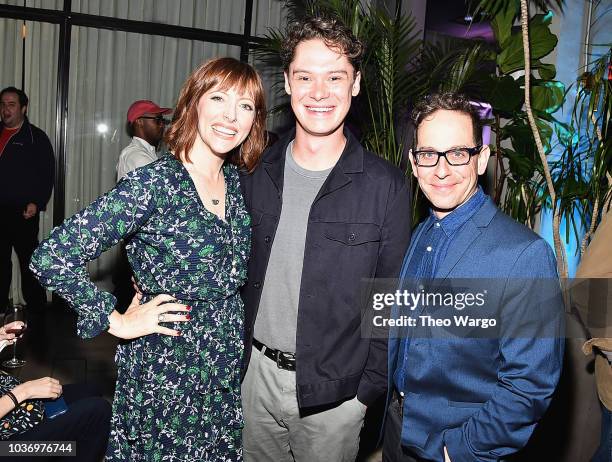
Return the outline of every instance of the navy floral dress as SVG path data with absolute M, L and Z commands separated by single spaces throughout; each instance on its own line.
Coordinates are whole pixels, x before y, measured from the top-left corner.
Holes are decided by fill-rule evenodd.
M 131 173 L 112 190 L 53 230 L 49 238 L 42 243 L 33 255 L 31 269 L 45 286 L 61 295 L 78 312 L 77 333 L 84 338 L 94 337 L 108 328 L 108 316 L 115 307 L 116 299 L 109 293 L 101 292 L 90 280 L 85 264 L 122 239 L 126 239 L 128 258 L 146 301 L 161 293 L 171 294 L 177 301 L 191 306 L 192 321 L 164 325 L 182 331 L 180 338 L 154 334 L 123 342 L 118 346 L 116 357 L 118 372 L 107 461 L 236 461 L 242 459 L 241 431 L 243 424 L 240 395 L 240 366 L 242 357 L 243 307 L 238 291 L 246 278 L 246 267 L 250 249 L 250 220 L 241 195 L 237 167 L 228 164 L 223 167 L 226 183 L 226 221 L 221 220 L 203 206 L 192 180 L 184 166 L 169 153 L 160 159 Z

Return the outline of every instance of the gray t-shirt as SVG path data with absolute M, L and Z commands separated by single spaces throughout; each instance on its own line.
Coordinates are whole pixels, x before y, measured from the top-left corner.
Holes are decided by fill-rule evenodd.
M 313 202 L 331 170 L 315 171 L 306 170 L 298 165 L 293 158 L 292 153 L 293 141 L 287 146 L 284 174 L 284 182 L 281 214 L 272 246 L 254 329 L 254 337 L 268 347 L 295 354 L 296 342 L 297 318 L 306 234 L 309 214 Z

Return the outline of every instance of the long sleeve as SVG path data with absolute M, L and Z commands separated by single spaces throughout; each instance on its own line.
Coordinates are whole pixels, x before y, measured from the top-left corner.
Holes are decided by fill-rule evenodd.
M 538 422 L 546 411 L 558 382 L 561 370 L 563 354 L 563 307 L 557 278 L 555 261 L 550 247 L 542 239 L 528 245 L 516 262 L 507 283 L 503 301 L 502 330 L 499 349 L 502 365 L 499 369 L 496 388 L 482 408 L 459 427 L 443 431 L 443 439 L 452 462 L 464 462 L 476 460 L 493 461 L 504 458 L 525 446 Z
M 131 175 L 107 193 L 54 229 L 49 237 L 37 248 L 32 257 L 30 268 L 44 286 L 62 296 L 78 314 L 77 334 L 85 339 L 98 335 L 108 327 L 108 315 L 115 309 L 116 299 L 112 294 L 99 290 L 91 281 L 87 270 L 86 263 L 96 258 L 104 251 L 116 244 L 121 239 L 136 232 L 148 219 L 154 209 L 154 189 L 144 171 L 137 175 Z
M 410 240 L 411 232 L 411 201 L 409 183 L 404 181 L 401 188 L 391 197 L 386 211 L 385 220 L 382 230 L 382 236 L 375 278 L 398 278 L 403 259 Z M 378 397 L 387 391 L 387 363 L 388 341 L 387 332 L 378 331 L 371 335 L 369 352 L 363 376 L 359 386 L 357 395 L 359 400 L 366 405 L 372 404 Z M 388 328 L 377 328 L 386 330 Z

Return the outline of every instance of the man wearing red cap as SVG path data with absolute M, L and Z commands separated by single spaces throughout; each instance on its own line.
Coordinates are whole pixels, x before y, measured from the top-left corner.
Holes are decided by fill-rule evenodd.
M 163 136 L 165 123 L 163 115 L 171 111 L 171 108 L 163 108 L 148 100 L 137 100 L 129 108 L 127 114 L 128 129 L 132 138 L 131 143 L 122 150 L 117 165 L 117 181 L 121 180 L 129 172 L 157 160 L 156 149 Z M 122 246 L 122 257 L 114 271 L 113 280 L 115 287 L 114 294 L 118 301 L 118 306 L 127 306 L 134 295 L 134 290 L 130 281 L 132 275 L 125 251 L 124 243 Z
M 131 143 L 125 148 L 121 152 L 117 166 L 117 181 L 121 179 L 129 172 L 137 168 L 148 164 L 157 159 L 156 149 L 163 136 L 165 123 L 163 115 L 171 111 L 171 108 L 163 108 L 148 100 L 138 100 L 133 103 L 128 110 L 127 119 L 132 138 Z

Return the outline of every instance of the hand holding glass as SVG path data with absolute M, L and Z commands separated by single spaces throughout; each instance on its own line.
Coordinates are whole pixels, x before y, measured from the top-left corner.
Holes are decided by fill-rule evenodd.
M 18 359 L 16 355 L 17 343 L 17 339 L 22 336 L 27 327 L 27 323 L 25 309 L 23 306 L 15 305 L 6 309 L 4 319 L 4 326 L 2 330 L 4 331 L 3 339 L 10 340 L 13 342 L 13 358 L 2 363 L 3 366 L 9 368 L 15 368 L 24 366 L 27 361 Z

